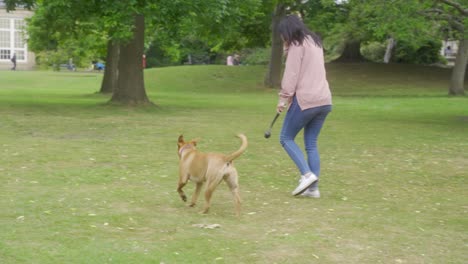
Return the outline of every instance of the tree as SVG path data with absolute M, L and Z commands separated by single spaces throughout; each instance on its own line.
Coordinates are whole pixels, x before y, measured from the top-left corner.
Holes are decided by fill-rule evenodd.
M 111 102 L 123 103 L 127 105 L 149 104 L 149 100 L 146 93 L 144 85 L 142 61 L 142 57 L 144 49 L 144 15 L 140 14 L 134 14 L 134 20 L 133 35 L 130 41 L 120 46 L 118 66 L 118 75 L 117 86 L 115 87 Z
M 468 59 L 468 36 L 466 29 L 468 26 L 468 9 L 466 0 L 395 0 L 390 2 L 383 0 L 377 0 L 367 1 L 359 0 L 363 1 L 358 9 L 367 11 L 363 15 L 372 31 L 372 36 L 378 39 L 385 38 L 392 38 L 397 41 L 405 41 L 413 45 L 417 45 L 423 41 L 427 42 L 428 37 L 434 39 L 440 39 L 445 38 L 445 29 L 452 33 L 452 36 L 458 39 L 460 43 L 455 65 L 453 69 L 448 92 L 451 95 L 464 95 L 464 81 Z
M 262 7 L 262 0 L 232 0 L 228 1 L 210 0 L 204 1 L 185 1 L 185 5 L 176 11 L 180 13 L 175 17 L 179 20 L 169 23 L 162 21 L 158 22 L 156 30 L 157 34 L 154 39 L 158 47 L 171 56 L 173 61 L 181 61 L 182 57 L 186 57 L 191 49 L 187 44 L 194 44 L 200 47 L 207 47 L 209 53 L 226 52 L 237 52 L 246 47 L 251 47 L 260 43 L 262 44 L 266 31 L 262 25 L 264 13 L 259 11 Z
M 468 34 L 467 30 L 468 24 L 468 6 L 466 0 L 462 5 L 462 1 L 448 0 L 433 0 L 433 4 L 430 8 L 424 9 L 421 13 L 429 19 L 434 19 L 441 22 L 445 22 L 450 28 L 455 31 L 455 35 L 459 41 L 459 47 L 451 77 L 449 88 L 449 94 L 456 96 L 465 94 L 464 89 L 464 84 L 468 59 Z
M 264 85 L 271 88 L 279 87 L 281 83 L 281 70 L 282 66 L 283 46 L 283 42 L 279 33 L 278 28 L 280 22 L 283 17 L 289 14 L 294 13 L 299 13 L 304 15 L 304 8 L 307 1 L 299 0 L 278 0 L 269 2 L 271 5 L 272 10 L 273 8 L 271 19 L 271 52 L 269 64 L 267 72 L 264 79 Z
M 126 105 L 145 105 L 150 103 L 145 90 L 142 62 L 142 58 L 144 51 L 145 27 L 145 13 L 150 13 L 157 6 L 151 1 L 139 0 L 121 2 L 109 1 L 104 0 L 97 2 L 91 1 L 87 8 L 92 11 L 87 16 L 91 15 L 97 23 L 102 24 L 102 31 L 106 32 L 108 36 L 108 47 L 107 52 L 108 66 L 101 87 L 101 92 L 114 92 L 109 102 Z M 79 19 L 86 17 L 80 14 Z M 83 3 L 79 3 L 83 8 Z
M 260 0 L 237 0 L 225 1 L 209 0 L 198 2 L 183 0 L 178 1 L 168 0 L 140 0 L 118 1 L 104 0 L 100 1 L 60 0 L 37 1 L 31 0 L 7 0 L 6 4 L 12 10 L 16 4 L 25 4 L 29 7 L 35 5 L 36 11 L 41 10 L 46 16 L 50 26 L 45 29 L 48 34 L 36 35 L 44 37 L 54 36 L 57 40 L 67 39 L 76 37 L 78 32 L 90 21 L 95 25 L 94 33 L 87 31 L 88 34 L 98 34 L 107 36 L 108 47 L 119 46 L 118 70 L 107 70 L 100 91 L 114 91 L 111 102 L 127 104 L 145 104 L 149 102 L 145 91 L 143 77 L 142 58 L 145 41 L 145 27 L 149 26 L 157 34 L 166 36 L 159 39 L 167 39 L 166 46 L 168 47 L 179 41 L 181 32 L 192 30 L 205 37 L 213 43 L 213 48 L 218 48 L 241 37 L 237 32 L 243 18 L 253 17 Z M 109 48 L 107 57 L 115 58 L 116 51 Z M 147 34 L 152 40 L 154 34 Z M 117 86 L 112 80 L 117 79 Z M 55 46 L 59 46 L 59 40 Z M 145 26 L 145 17 L 147 22 Z
M 271 29 L 271 53 L 270 60 L 268 68 L 264 81 L 264 85 L 271 88 L 276 87 L 280 87 L 281 81 L 281 70 L 283 51 L 283 42 L 278 31 L 279 22 L 285 15 L 287 11 L 287 4 L 279 2 L 276 6 L 272 16 Z
M 62 57 L 57 56 L 59 61 L 53 63 L 57 64 L 62 63 L 70 58 L 77 64 L 85 64 L 80 62 L 81 59 L 88 61 L 85 63 L 89 65 L 89 61 L 97 57 L 103 57 L 105 53 L 105 46 L 107 34 L 100 29 L 91 17 L 85 20 L 80 20 L 76 18 L 77 14 L 87 12 L 79 7 L 75 6 L 76 1 L 47 1 L 47 4 L 38 6 L 35 10 L 34 14 L 31 18 L 27 20 L 28 44 L 30 49 L 40 55 L 41 53 L 54 54 L 56 53 Z
M 120 46 L 118 42 L 114 40 L 110 39 L 108 41 L 107 48 L 106 63 L 104 75 L 101 85 L 100 93 L 112 93 L 116 90 L 118 83 L 118 67 L 120 55 Z
M 366 23 L 363 13 L 359 6 L 364 3 L 360 1 L 348 1 L 335 4 L 338 9 L 343 13 L 346 18 L 342 23 L 335 23 L 335 32 L 344 40 L 342 43 L 341 55 L 334 61 L 338 62 L 361 62 L 366 60 L 361 54 L 361 43 L 369 38 L 369 33 L 363 25 Z

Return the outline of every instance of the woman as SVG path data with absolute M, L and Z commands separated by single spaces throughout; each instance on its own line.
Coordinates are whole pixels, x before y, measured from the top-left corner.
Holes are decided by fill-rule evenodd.
M 320 37 L 308 29 L 297 15 L 289 15 L 282 19 L 279 25 L 279 32 L 283 40 L 287 55 L 285 69 L 282 80 L 277 112 L 281 113 L 284 109 L 288 109 L 285 117 L 280 136 L 280 143 L 298 168 L 302 176 L 299 184 L 291 194 L 296 195 L 300 194 L 310 197 L 319 198 L 318 179 L 320 171 L 320 160 L 317 145 L 317 139 L 323 124 L 332 107 L 331 94 L 326 76 L 322 43 Z M 294 140 L 296 135 L 304 128 L 304 141 L 307 160 L 301 150 Z

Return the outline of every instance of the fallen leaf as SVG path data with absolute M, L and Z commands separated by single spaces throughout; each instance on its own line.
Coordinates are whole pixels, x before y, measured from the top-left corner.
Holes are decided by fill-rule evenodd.
M 191 226 L 195 227 L 207 229 L 212 229 L 219 228 L 222 226 L 219 224 L 194 224 Z

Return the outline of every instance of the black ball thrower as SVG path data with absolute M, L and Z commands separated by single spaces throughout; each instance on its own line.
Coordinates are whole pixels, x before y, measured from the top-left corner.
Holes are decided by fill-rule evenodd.
M 267 140 L 271 135 L 271 130 L 274 124 L 278 117 L 279 117 L 280 113 L 276 113 L 276 114 L 270 125 L 269 129 L 265 131 L 264 136 Z

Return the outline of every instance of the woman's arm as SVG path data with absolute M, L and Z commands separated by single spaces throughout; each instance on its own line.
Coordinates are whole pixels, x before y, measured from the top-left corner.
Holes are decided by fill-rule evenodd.
M 279 93 L 279 101 L 277 107 L 277 112 L 282 112 L 290 103 L 292 98 L 295 94 L 296 89 L 299 78 L 301 67 L 303 55 L 303 46 L 294 45 L 290 45 L 287 55 L 285 68 L 283 76 L 281 85 L 281 89 Z

